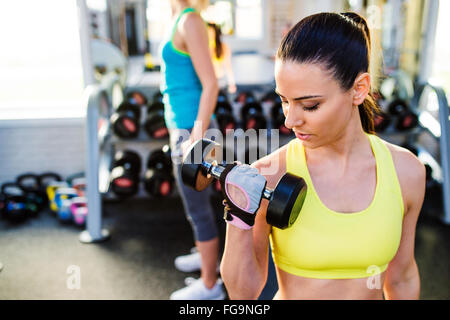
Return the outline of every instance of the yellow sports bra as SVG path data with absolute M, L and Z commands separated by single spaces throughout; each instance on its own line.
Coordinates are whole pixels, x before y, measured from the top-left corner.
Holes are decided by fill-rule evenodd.
M 305 178 L 308 188 L 307 195 L 301 211 L 296 221 L 290 228 L 283 230 L 273 227 L 270 236 L 270 241 L 274 263 L 281 269 L 289 273 L 307 278 L 336 279 L 366 278 L 384 272 L 396 253 L 400 243 L 404 210 L 401 190 L 392 158 L 389 150 L 379 137 L 368 135 L 376 161 L 376 171 L 377 181 L 375 193 L 371 204 L 362 211 L 354 213 L 339 213 L 331 210 L 322 203 L 315 190 L 307 167 L 304 149 L 300 139 L 294 139 L 288 143 L 286 158 L 286 171 Z

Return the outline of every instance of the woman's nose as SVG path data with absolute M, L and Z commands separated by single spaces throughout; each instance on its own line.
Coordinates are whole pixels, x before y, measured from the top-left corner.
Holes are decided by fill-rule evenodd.
M 301 112 L 297 112 L 291 109 L 291 110 L 288 111 L 285 118 L 285 125 L 288 129 L 292 129 L 295 127 L 301 126 L 304 122 L 303 118 L 302 117 Z

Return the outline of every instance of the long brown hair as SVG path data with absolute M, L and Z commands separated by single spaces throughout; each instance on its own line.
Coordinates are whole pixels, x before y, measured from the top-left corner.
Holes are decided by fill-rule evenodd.
M 302 63 L 315 63 L 322 64 L 330 71 L 345 92 L 352 87 L 357 76 L 362 72 L 369 72 L 371 43 L 370 32 L 366 20 L 356 13 L 347 12 L 345 13 L 321 13 L 308 16 L 296 24 L 283 38 L 277 53 L 277 58 L 283 61 L 292 61 Z M 371 134 L 375 133 L 374 126 L 374 114 L 380 111 L 370 90 L 364 102 L 358 106 L 361 121 L 364 131 Z
M 213 23 L 208 23 L 208 27 L 212 28 L 214 31 L 215 37 L 214 42 L 215 40 L 215 54 L 217 59 L 220 59 L 223 53 L 223 49 L 221 39 L 221 32 L 220 27 Z

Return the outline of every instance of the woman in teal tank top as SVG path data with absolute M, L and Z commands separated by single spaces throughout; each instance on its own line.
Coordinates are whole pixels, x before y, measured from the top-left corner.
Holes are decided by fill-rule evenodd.
M 214 212 L 209 200 L 212 189 L 208 188 L 201 192 L 197 192 L 184 185 L 181 180 L 181 164 L 183 154 L 190 144 L 203 137 L 207 129 L 214 125 L 212 118 L 218 94 L 218 86 L 209 50 L 209 45 L 206 25 L 198 11 L 207 7 L 208 1 L 194 0 L 171 0 L 171 6 L 174 22 L 166 39 L 161 43 L 160 50 L 162 64 L 161 69 L 162 78 L 160 87 L 165 107 L 165 121 L 169 130 L 171 151 L 174 174 L 187 218 L 192 227 L 195 241 L 195 247 L 193 253 L 175 258 L 175 266 L 178 270 L 186 272 L 201 271 L 201 279 L 186 281 L 186 287 L 176 291 L 171 295 L 171 299 L 195 300 L 224 299 L 225 295 L 221 281 L 217 276 L 219 247 L 218 232 Z

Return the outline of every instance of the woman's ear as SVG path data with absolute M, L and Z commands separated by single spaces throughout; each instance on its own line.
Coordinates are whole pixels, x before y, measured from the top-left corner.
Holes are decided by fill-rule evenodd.
M 359 105 L 363 103 L 368 94 L 369 94 L 371 85 L 371 79 L 369 73 L 365 72 L 367 73 L 362 73 L 357 76 L 354 83 L 353 90 L 353 105 L 359 106 Z

